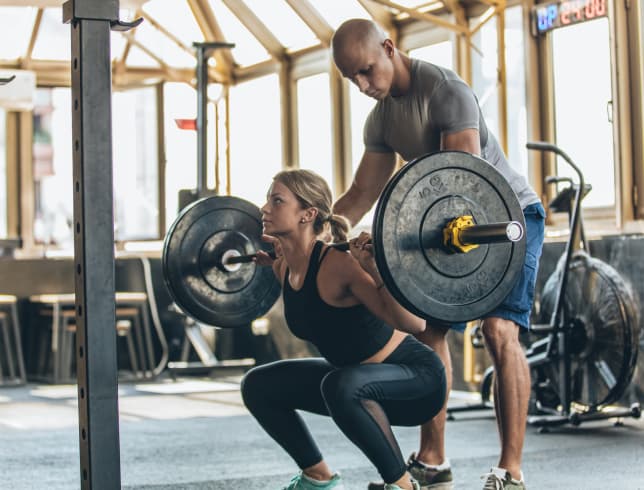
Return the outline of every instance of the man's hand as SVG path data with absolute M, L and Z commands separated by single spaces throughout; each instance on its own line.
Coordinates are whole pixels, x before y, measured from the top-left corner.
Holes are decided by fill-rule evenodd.
M 379 277 L 377 266 L 374 259 L 372 238 L 370 234 L 366 232 L 361 232 L 359 236 L 356 238 L 351 239 L 349 243 L 352 256 L 358 261 L 363 269 L 375 278 Z

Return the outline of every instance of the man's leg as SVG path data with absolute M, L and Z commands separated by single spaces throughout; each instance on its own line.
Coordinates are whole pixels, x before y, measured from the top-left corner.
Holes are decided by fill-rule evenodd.
M 421 434 L 420 449 L 416 457 L 416 459 L 426 464 L 435 466 L 442 464 L 445 460 L 445 429 L 447 414 L 447 403 L 452 385 L 452 369 L 451 358 L 446 337 L 449 327 L 431 326 L 428 324 L 426 330 L 416 336 L 419 340 L 433 349 L 441 359 L 445 367 L 447 385 L 447 389 L 445 403 L 441 411 L 432 419 L 421 426 Z
M 492 358 L 495 371 L 495 379 L 494 404 L 501 445 L 501 453 L 498 467 L 506 469 L 514 479 L 521 480 L 521 460 L 526 428 L 527 414 L 531 387 L 529 365 L 519 341 L 519 327 L 512 321 L 494 317 L 484 319 L 482 329 L 486 346 Z

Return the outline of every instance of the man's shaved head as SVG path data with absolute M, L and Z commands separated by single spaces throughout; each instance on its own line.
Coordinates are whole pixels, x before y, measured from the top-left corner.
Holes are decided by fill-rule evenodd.
M 335 56 L 348 48 L 358 46 L 365 48 L 369 48 L 381 45 L 386 38 L 385 34 L 375 22 L 365 19 L 350 19 L 341 24 L 335 32 L 332 38 L 332 49 Z

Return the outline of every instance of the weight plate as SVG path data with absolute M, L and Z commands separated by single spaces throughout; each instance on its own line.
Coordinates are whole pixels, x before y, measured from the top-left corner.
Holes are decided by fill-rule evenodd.
M 411 311 L 425 318 L 443 323 L 456 323 L 477 319 L 496 308 L 510 292 L 523 268 L 525 255 L 525 238 L 517 242 L 507 242 L 481 245 L 468 253 L 452 253 L 443 246 L 443 229 L 451 219 L 464 215 L 471 215 L 476 225 L 513 221 L 517 221 L 525 228 L 524 216 L 516 195 L 504 177 L 484 160 L 469 153 L 450 151 L 430 154 L 411 161 L 395 174 L 384 189 L 376 209 L 372 232 L 375 242 L 375 257 L 380 272 L 389 290 L 398 301 Z
M 223 267 L 222 257 L 226 256 L 254 254 L 257 250 L 269 250 L 271 246 L 261 241 L 262 227 L 260 210 L 250 202 L 231 196 L 215 196 L 199 200 L 184 209 L 174 222 L 165 238 L 162 257 L 164 277 L 169 290 L 176 304 L 187 314 L 201 323 L 218 327 L 232 328 L 246 325 L 267 312 L 277 300 L 281 288 L 270 267 L 259 267 L 252 263 Z

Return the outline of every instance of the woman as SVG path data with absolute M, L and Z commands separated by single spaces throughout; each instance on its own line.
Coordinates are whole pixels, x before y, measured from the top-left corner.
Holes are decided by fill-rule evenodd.
M 307 170 L 287 170 L 275 176 L 262 211 L 264 233 L 276 239 L 282 255 L 272 263 L 274 272 L 282 284 L 285 316 L 289 329 L 297 336 L 313 343 L 324 358 L 283 360 L 254 368 L 247 373 L 241 386 L 244 403 L 266 432 L 287 451 L 302 470 L 284 490 L 344 489 L 340 475 L 328 467 L 297 410 L 331 416 L 340 429 L 374 464 L 386 483 L 386 490 L 420 489 L 409 473 L 390 425 L 416 426 L 432 418 L 443 406 L 446 390 L 444 367 L 437 355 L 410 335 L 424 330 L 425 322 L 400 306 L 387 291 L 377 269 L 366 232 L 350 242 L 350 254 L 330 248 L 316 238 L 329 230 L 336 242 L 345 241 L 349 225 L 343 217 L 331 214 L 332 197 L 329 187 L 321 177 Z M 270 263 L 268 254 L 258 253 L 258 264 Z

